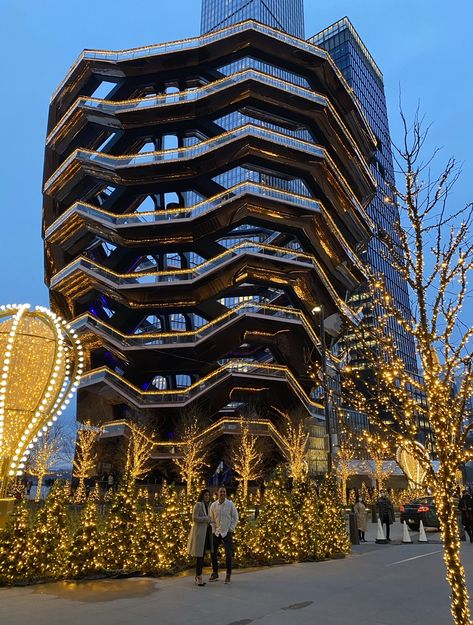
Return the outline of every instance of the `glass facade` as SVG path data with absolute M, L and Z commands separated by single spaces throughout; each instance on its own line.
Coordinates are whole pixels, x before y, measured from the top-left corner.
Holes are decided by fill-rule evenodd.
M 370 166 L 378 185 L 376 195 L 368 207 L 368 213 L 380 230 L 386 232 L 393 238 L 397 238 L 394 225 L 399 219 L 398 209 L 389 199 L 392 195 L 390 187 L 394 182 L 394 170 L 383 77 L 381 72 L 348 18 L 344 18 L 314 36 L 309 41 L 327 50 L 341 71 L 357 97 L 377 139 L 377 149 Z M 407 318 L 410 314 L 410 304 L 407 284 L 400 274 L 394 270 L 386 257 L 386 252 L 380 239 L 375 236 L 370 243 L 366 255 L 367 262 L 386 277 L 387 285 L 397 306 Z M 399 352 L 410 371 L 417 372 L 416 354 L 414 340 L 399 325 L 393 324 L 390 330 Z M 362 304 L 364 295 L 356 295 L 359 300 L 356 304 Z
M 202 34 L 221 29 L 233 24 L 250 19 L 266 24 L 277 30 L 286 32 L 302 39 L 305 37 L 303 0 L 203 0 L 202 9 L 201 30 Z

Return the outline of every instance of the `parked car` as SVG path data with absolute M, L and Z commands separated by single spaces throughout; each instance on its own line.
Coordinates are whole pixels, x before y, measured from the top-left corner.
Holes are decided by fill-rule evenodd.
M 400 520 L 402 524 L 405 520 L 410 530 L 418 530 L 420 526 L 420 521 L 422 520 L 424 526 L 427 527 L 440 528 L 440 524 L 436 512 L 434 497 L 430 496 L 426 496 L 414 500 L 414 501 L 400 506 Z

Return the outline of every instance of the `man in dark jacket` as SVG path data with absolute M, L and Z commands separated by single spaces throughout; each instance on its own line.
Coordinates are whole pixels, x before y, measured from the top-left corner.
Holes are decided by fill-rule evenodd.
M 461 497 L 459 501 L 459 509 L 461 513 L 461 521 L 464 528 L 470 539 L 470 542 L 473 542 L 473 498 L 468 490 L 464 490 Z
M 387 493 L 383 489 L 377 503 L 377 510 L 379 518 L 382 524 L 386 526 L 386 538 L 388 542 L 391 542 L 390 537 L 390 525 L 393 524 L 395 519 L 394 514 L 394 509 L 391 500 L 387 497 Z

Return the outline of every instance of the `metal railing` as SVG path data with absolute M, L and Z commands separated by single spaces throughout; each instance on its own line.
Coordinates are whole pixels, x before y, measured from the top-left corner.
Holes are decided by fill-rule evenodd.
M 321 204 L 312 198 L 295 194 L 253 182 L 244 182 L 230 188 L 219 194 L 189 207 L 170 209 L 155 211 L 137 212 L 118 215 L 83 202 L 77 202 L 69 208 L 47 229 L 45 235 L 47 239 L 52 234 L 74 214 L 78 214 L 88 217 L 96 218 L 116 226 L 147 224 L 182 219 L 191 219 L 226 205 L 246 195 L 269 198 L 273 201 L 295 205 L 316 212 L 321 212 Z
M 81 62 L 86 60 L 123 61 L 153 56 L 157 56 L 185 50 L 196 49 L 224 39 L 245 31 L 252 30 L 286 43 L 326 60 L 330 58 L 329 54 L 323 49 L 312 44 L 277 30 L 253 20 L 243 22 L 212 33 L 192 38 L 185 39 L 172 42 L 168 42 L 119 51 L 101 50 L 85 50 L 81 53 L 51 96 L 51 102 L 69 80 L 72 74 Z
M 51 287 L 55 286 L 77 270 L 87 270 L 105 278 L 119 286 L 126 285 L 150 285 L 162 283 L 192 280 L 208 272 L 217 268 L 238 256 L 246 254 L 260 254 L 312 265 L 313 260 L 310 255 L 298 252 L 289 248 L 284 248 L 245 240 L 219 255 L 192 268 L 160 271 L 126 273 L 120 274 L 108 269 L 85 257 L 78 258 L 54 275 L 51 281 Z
M 251 80 L 279 89 L 286 93 L 290 91 L 291 95 L 295 95 L 322 106 L 330 106 L 327 98 L 317 93 L 255 69 L 245 69 L 198 88 L 185 90 L 174 93 L 157 95 L 150 97 L 132 99 L 121 101 L 116 101 L 90 97 L 79 97 L 64 115 L 48 135 L 45 143 L 49 144 L 77 109 L 87 109 L 98 110 L 111 115 L 143 109 L 162 107 L 196 101 L 207 97 L 213 94 L 221 92 L 232 86 Z
M 193 331 L 149 333 L 127 335 L 118 331 L 110 325 L 89 314 L 81 315 L 70 324 L 76 332 L 81 333 L 89 327 L 95 329 L 109 337 L 114 338 L 119 345 L 129 347 L 147 347 L 196 343 L 216 332 L 233 321 L 246 315 L 255 315 L 281 319 L 293 322 L 302 323 L 316 344 L 320 343 L 311 326 L 301 311 L 290 308 L 271 305 L 255 302 L 245 302 L 231 309 L 226 313 Z
M 229 378 L 233 375 L 246 375 L 253 379 L 274 379 L 285 380 L 292 388 L 308 412 L 319 420 L 324 421 L 323 405 L 309 398 L 295 377 L 288 368 L 280 365 L 250 361 L 230 360 L 210 374 L 199 380 L 188 387 L 170 390 L 143 390 L 129 383 L 116 373 L 105 367 L 91 371 L 82 376 L 81 387 L 104 382 L 109 383 L 127 396 L 132 402 L 149 407 L 156 405 L 183 403 L 190 402 L 224 380 Z
M 124 168 L 137 167 L 166 162 L 173 162 L 194 159 L 199 156 L 220 148 L 242 138 L 251 137 L 263 139 L 288 148 L 292 148 L 322 159 L 327 158 L 325 150 L 318 145 L 252 124 L 246 124 L 195 145 L 181 148 L 118 156 L 114 156 L 84 149 L 77 149 L 65 160 L 45 183 L 44 188 L 45 193 L 64 172 L 73 161 L 79 160 L 91 163 L 97 163 L 115 171 Z

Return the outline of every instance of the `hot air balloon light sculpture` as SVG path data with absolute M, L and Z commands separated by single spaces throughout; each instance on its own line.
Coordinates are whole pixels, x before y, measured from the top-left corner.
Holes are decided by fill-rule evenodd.
M 39 306 L 32 311 L 29 304 L 0 306 L 0 499 L 6 496 L 8 485 L 11 479 L 22 475 L 27 457 L 36 441 L 51 427 L 69 403 L 78 386 L 84 363 L 83 351 L 78 336 L 63 319 L 46 308 Z

